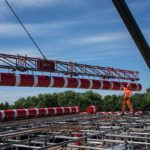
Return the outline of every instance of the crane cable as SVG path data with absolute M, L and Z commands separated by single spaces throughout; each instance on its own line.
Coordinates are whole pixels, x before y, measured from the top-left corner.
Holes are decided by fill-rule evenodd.
M 22 22 L 19 17 L 11 6 L 7 0 L 5 0 L 5 1 L 7 5 L 10 9 L 11 11 L 14 15 L 20 24 L 27 34 L 29 38 L 33 43 L 38 50 L 45 60 L 46 60 L 46 58 L 42 51 L 39 47 L 35 40 L 34 39 L 25 26 Z

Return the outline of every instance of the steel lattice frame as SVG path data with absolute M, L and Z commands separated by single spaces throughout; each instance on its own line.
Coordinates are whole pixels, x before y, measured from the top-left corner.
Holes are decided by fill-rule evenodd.
M 137 71 L 133 71 L 120 69 L 116 69 L 111 67 L 103 67 L 90 65 L 74 63 L 72 62 L 67 62 L 52 60 L 47 60 L 36 58 L 24 56 L 16 55 L 0 54 L 0 68 L 7 69 L 9 69 L 13 71 L 19 71 L 23 72 L 30 71 L 36 71 L 45 72 L 62 74 L 65 76 L 78 77 L 82 76 L 83 77 L 92 77 L 106 79 L 125 80 L 136 81 L 140 80 L 139 79 L 139 72 Z M 48 69 L 44 70 L 39 70 L 38 65 L 37 67 L 39 61 L 46 64 L 51 63 L 55 64 L 53 70 L 50 66 Z

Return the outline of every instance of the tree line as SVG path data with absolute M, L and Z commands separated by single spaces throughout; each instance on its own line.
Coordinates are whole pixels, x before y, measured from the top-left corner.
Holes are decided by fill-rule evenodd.
M 0 110 L 10 109 L 29 108 L 42 108 L 47 107 L 66 106 L 76 106 L 74 105 L 80 106 L 80 108 L 82 111 L 86 109 L 87 106 L 91 105 L 95 105 L 98 107 L 99 111 L 120 111 L 122 106 L 122 100 L 123 96 L 121 95 L 109 95 L 103 96 L 95 92 L 91 91 L 87 91 L 83 93 L 76 92 L 72 91 L 68 90 L 70 91 L 61 92 L 61 93 L 44 94 L 40 94 L 37 96 L 30 96 L 26 98 L 21 98 L 14 102 L 15 103 L 11 105 L 7 102 L 3 103 L 0 103 Z M 141 110 L 150 111 L 150 88 L 148 89 L 147 89 L 145 93 L 135 93 L 131 98 L 134 109 L 137 111 Z

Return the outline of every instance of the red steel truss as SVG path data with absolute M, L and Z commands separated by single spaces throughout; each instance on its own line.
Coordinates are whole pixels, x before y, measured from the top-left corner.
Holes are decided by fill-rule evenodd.
M 0 54 L 0 68 L 7 69 L 14 71 L 18 71 L 22 72 L 29 71 L 36 71 L 43 72 L 56 73 L 60 73 L 66 76 L 73 77 L 97 77 L 103 79 L 108 79 L 123 80 L 138 81 L 139 79 L 139 72 L 137 71 L 133 71 L 120 69 L 116 69 L 111 67 L 105 67 L 89 65 L 76 63 L 70 62 L 66 62 L 54 60 L 47 60 L 25 56 L 15 55 L 4 54 Z

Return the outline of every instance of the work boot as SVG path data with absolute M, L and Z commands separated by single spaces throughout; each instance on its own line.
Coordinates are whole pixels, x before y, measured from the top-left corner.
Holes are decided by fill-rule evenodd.
M 120 115 L 124 116 L 125 114 L 123 111 Z
M 133 111 L 129 113 L 132 115 L 134 115 L 136 113 Z

